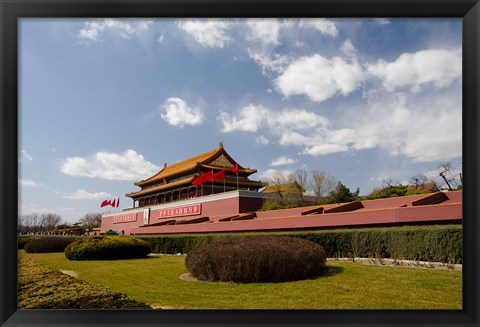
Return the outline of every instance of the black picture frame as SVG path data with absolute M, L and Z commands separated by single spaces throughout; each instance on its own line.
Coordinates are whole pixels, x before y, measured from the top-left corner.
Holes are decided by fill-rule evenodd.
M 479 108 L 480 14 L 479 0 L 298 0 L 118 0 L 111 1 L 101 0 L 0 0 L 0 20 L 1 24 L 0 51 L 1 55 L 0 162 L 0 268 L 0 321 L 3 326 L 174 326 L 194 325 L 203 326 L 347 326 L 461 326 L 479 326 L 479 276 L 480 270 L 479 243 L 480 230 L 479 215 L 480 191 L 478 178 L 480 169 L 479 154 Z M 134 310 L 115 311 L 105 310 L 17 310 L 17 245 L 16 241 L 18 197 L 18 88 L 18 19 L 26 17 L 205 17 L 442 17 L 461 17 L 463 21 L 463 118 L 463 231 L 464 243 L 463 266 L 463 310 L 290 310 Z

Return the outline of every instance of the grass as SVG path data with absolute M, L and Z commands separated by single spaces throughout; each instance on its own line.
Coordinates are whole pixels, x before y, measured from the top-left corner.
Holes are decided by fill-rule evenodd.
M 462 309 L 462 273 L 457 271 L 373 266 L 347 262 L 326 262 L 331 274 L 317 279 L 274 284 L 270 283 L 244 284 L 196 282 L 181 280 L 179 276 L 187 272 L 184 264 L 185 256 L 162 256 L 140 259 L 105 261 L 68 261 L 62 253 L 47 253 L 29 254 L 19 251 L 21 256 L 25 256 L 58 269 L 76 271 L 80 279 L 127 294 L 129 298 L 155 306 L 180 309 Z

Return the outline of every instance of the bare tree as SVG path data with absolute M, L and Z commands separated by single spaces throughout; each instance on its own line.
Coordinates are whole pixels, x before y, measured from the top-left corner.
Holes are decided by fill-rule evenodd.
M 30 213 L 32 214 L 25 215 L 25 225 L 26 225 L 29 232 L 31 232 L 35 233 L 40 231 L 40 215 L 37 213 Z
M 99 213 L 88 213 L 83 217 L 79 219 L 77 223 L 82 226 L 82 227 L 91 229 L 92 228 L 100 227 L 102 215 Z
M 385 184 L 386 187 L 390 187 L 401 184 L 396 180 L 391 177 L 387 177 L 382 180 L 382 183 Z
M 291 179 L 291 175 L 287 177 L 283 173 L 279 171 L 275 171 L 270 177 L 268 181 L 269 185 L 273 188 L 276 194 L 278 194 L 279 198 L 280 205 L 284 206 L 285 202 L 283 188 L 285 184 L 287 184 Z
M 425 188 L 425 184 L 429 182 L 430 181 L 428 177 L 423 174 L 417 174 L 410 179 L 410 184 L 414 186 L 416 190 Z
M 59 225 L 62 219 L 58 214 L 50 213 L 46 214 L 41 215 L 40 220 L 40 224 L 43 231 L 51 230 L 56 228 L 57 225 Z
M 18 217 L 17 224 L 18 228 L 17 226 L 18 233 L 23 234 L 28 232 L 28 228 L 26 224 L 26 216 L 24 215 L 22 215 Z
M 326 198 L 330 192 L 334 191 L 338 185 L 338 181 L 333 177 L 329 175 L 323 171 L 314 170 L 312 173 L 312 179 L 310 182 L 310 187 L 313 192 L 316 196 L 316 203 L 318 203 L 322 198 Z
M 292 181 L 297 184 L 298 188 L 298 192 L 296 192 L 302 205 L 305 203 L 304 197 L 303 195 L 307 188 L 307 183 L 308 185 L 307 178 L 307 174 L 306 170 L 302 169 L 298 169 L 291 176 Z
M 440 162 L 439 166 L 438 167 L 440 171 L 439 170 L 439 175 L 443 180 L 451 192 L 453 189 L 458 187 L 459 183 L 457 179 L 457 176 L 455 168 L 451 162 Z

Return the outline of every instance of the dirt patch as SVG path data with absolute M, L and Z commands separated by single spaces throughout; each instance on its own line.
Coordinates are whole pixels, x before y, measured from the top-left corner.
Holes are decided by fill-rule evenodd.
M 185 274 L 181 274 L 179 278 L 182 280 L 189 281 L 193 281 L 198 282 L 199 280 L 191 275 L 190 273 L 183 273 Z
M 78 278 L 78 274 L 79 276 L 78 272 L 73 271 L 69 270 L 60 270 L 60 272 L 62 272 L 64 274 L 71 276 L 71 277 Z
M 177 309 L 177 308 L 170 306 L 166 306 L 154 303 L 155 304 L 150 304 L 151 307 L 156 310 L 164 309 L 166 310 L 173 309 Z

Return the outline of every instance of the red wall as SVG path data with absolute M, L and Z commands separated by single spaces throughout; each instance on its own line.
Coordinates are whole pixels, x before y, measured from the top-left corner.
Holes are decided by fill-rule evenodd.
M 411 206 L 416 201 L 423 199 L 420 203 L 428 203 L 428 199 L 439 198 L 436 194 L 410 196 L 378 200 L 362 201 L 363 208 L 352 211 L 306 215 L 301 213 L 314 208 L 322 207 L 326 209 L 347 207 L 341 204 L 337 204 L 287 209 L 262 212 L 255 212 L 255 219 L 219 222 L 220 219 L 237 215 L 243 212 L 254 212 L 260 207 L 262 202 L 261 195 L 255 192 L 243 192 L 234 191 L 221 194 L 208 196 L 196 199 L 184 200 L 166 205 L 151 207 L 149 226 L 143 226 L 143 208 L 138 208 L 125 211 L 116 214 L 106 215 L 102 218 L 101 233 L 109 229 L 116 230 L 122 230 L 127 234 L 159 234 L 182 233 L 228 232 L 276 230 L 317 229 L 347 227 L 372 226 L 389 226 L 411 224 L 433 224 L 451 222 L 462 223 L 462 191 L 444 193 L 448 199 L 440 204 L 434 204 Z M 157 218 L 157 211 L 162 208 L 183 206 L 201 202 L 202 208 L 200 214 L 180 217 Z M 208 217 L 210 221 L 199 223 L 155 226 L 156 223 L 169 220 L 184 220 L 199 217 Z M 114 217 L 127 214 L 136 214 L 137 218 L 136 222 L 113 223 Z
M 235 191 L 201 197 L 196 199 L 183 200 L 172 203 L 150 207 L 150 214 L 149 225 L 172 219 L 179 220 L 202 217 L 208 217 L 212 221 L 217 221 L 222 218 L 237 215 L 244 212 L 255 211 L 259 209 L 262 203 L 262 195 L 256 192 Z M 123 230 L 125 234 L 129 234 L 133 228 L 137 228 L 146 229 L 143 227 L 143 210 L 149 207 L 143 207 L 123 211 L 118 213 L 105 215 L 102 217 L 101 232 L 103 233 L 109 230 L 119 231 Z M 166 217 L 158 218 L 157 214 L 161 209 L 180 207 L 191 205 L 195 203 L 201 203 L 201 212 L 197 215 L 193 215 L 173 217 Z M 136 215 L 136 222 L 129 222 L 113 223 L 114 218 L 120 216 Z

